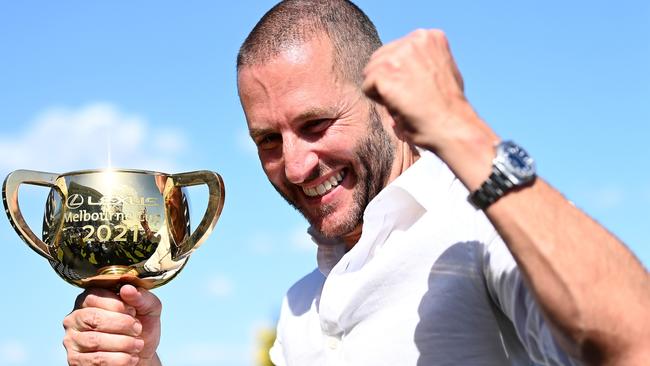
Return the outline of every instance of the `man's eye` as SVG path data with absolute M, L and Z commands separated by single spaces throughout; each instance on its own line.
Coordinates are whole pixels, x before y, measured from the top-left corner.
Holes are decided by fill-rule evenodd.
M 276 134 L 271 134 L 263 136 L 256 140 L 256 144 L 260 150 L 268 150 L 273 149 L 278 146 L 281 142 L 281 138 L 280 135 Z
M 306 133 L 313 134 L 320 133 L 324 131 L 332 124 L 333 120 L 329 119 L 317 119 L 319 120 L 314 120 L 306 122 L 303 126 L 302 130 Z

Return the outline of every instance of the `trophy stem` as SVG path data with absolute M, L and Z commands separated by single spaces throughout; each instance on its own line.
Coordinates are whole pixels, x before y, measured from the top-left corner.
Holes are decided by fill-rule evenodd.
M 82 279 L 77 283 L 78 286 L 86 288 L 91 287 L 99 287 L 113 290 L 119 293 L 120 287 L 125 284 L 130 284 L 139 287 L 150 289 L 154 287 L 154 283 L 143 280 L 138 277 L 138 271 L 135 269 L 125 265 L 111 265 L 98 269 L 97 275 Z
M 127 274 L 132 274 L 137 276 L 137 271 L 136 271 L 128 266 L 120 265 L 110 265 L 112 266 L 103 267 L 98 270 L 98 275 L 117 275 L 119 276 Z

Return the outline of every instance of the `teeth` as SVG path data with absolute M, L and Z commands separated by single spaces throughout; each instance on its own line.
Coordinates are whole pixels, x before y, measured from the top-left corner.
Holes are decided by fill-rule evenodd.
M 316 189 L 319 195 L 323 195 L 326 191 L 326 190 L 323 184 L 316 186 Z
M 331 177 L 327 180 L 315 187 L 307 188 L 303 186 L 303 191 L 306 195 L 310 197 L 314 197 L 320 195 L 322 196 L 338 185 L 342 181 L 344 177 L 343 173 L 340 172 L 335 175 Z

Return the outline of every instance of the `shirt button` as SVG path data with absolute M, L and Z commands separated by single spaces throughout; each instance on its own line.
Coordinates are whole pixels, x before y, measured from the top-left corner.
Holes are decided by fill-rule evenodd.
M 326 343 L 328 348 L 332 350 L 333 350 L 337 349 L 338 345 L 339 345 L 340 341 L 338 338 L 334 337 L 327 337 Z

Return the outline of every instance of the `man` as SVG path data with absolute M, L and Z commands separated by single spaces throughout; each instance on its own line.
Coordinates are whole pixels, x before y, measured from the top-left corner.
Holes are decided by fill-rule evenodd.
M 307 218 L 318 247 L 318 268 L 291 287 L 284 301 L 272 357 L 277 365 L 430 365 L 575 364 L 578 358 L 590 364 L 640 365 L 648 358 L 650 287 L 647 273 L 624 246 L 540 179 L 535 179 L 525 152 L 516 146 L 501 142 L 491 129 L 478 117 L 464 97 L 462 80 L 441 31 L 419 31 L 382 48 L 374 26 L 357 7 L 346 1 L 295 0 L 280 3 L 264 16 L 245 41 L 238 56 L 238 84 L 241 101 L 264 171 L 278 192 Z M 117 295 L 101 290 L 88 290 L 78 298 L 77 309 L 64 320 L 69 364 L 160 365 L 155 352 L 160 334 L 160 302 L 149 292 L 125 285 Z M 517 158 L 520 180 L 506 177 L 492 161 L 495 156 Z M 508 173 L 517 167 L 499 167 Z

